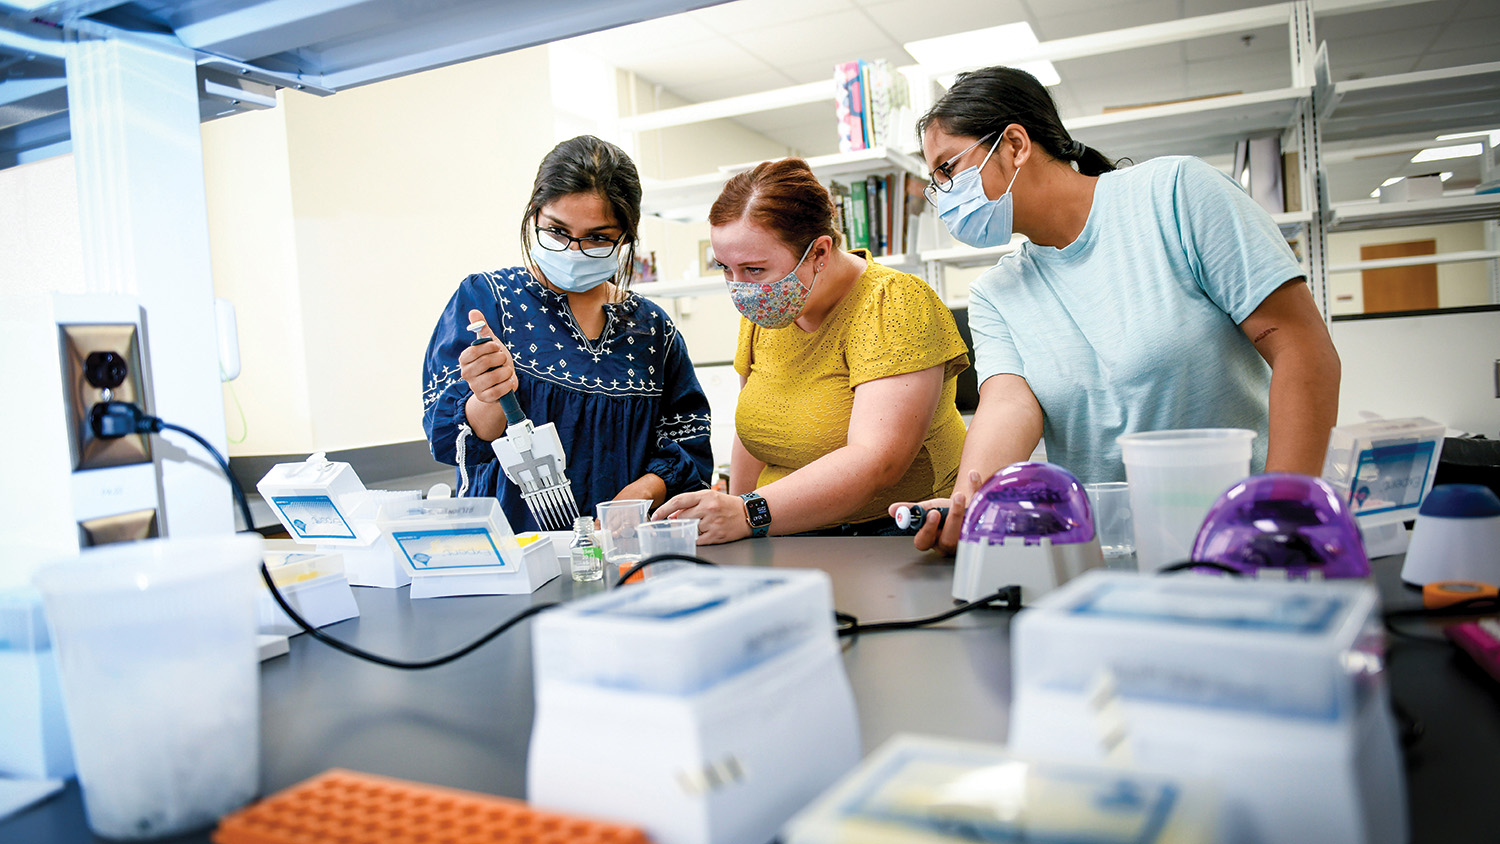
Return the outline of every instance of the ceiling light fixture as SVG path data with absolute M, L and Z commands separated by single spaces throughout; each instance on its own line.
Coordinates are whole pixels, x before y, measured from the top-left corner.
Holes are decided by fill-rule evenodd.
M 1386 180 L 1382 183 L 1381 187 L 1389 186 L 1403 180 L 1406 177 L 1399 176 L 1393 177 Z
M 1047 61 L 1012 64 L 1006 57 L 1034 49 L 1039 43 L 1029 24 L 1025 21 L 904 43 L 903 48 L 923 67 L 937 76 L 939 82 L 951 87 L 954 69 L 1008 64 L 1031 73 L 1045 86 L 1050 87 L 1059 84 L 1061 80 L 1052 62 Z
M 1484 144 L 1477 143 L 1458 145 L 1423 149 L 1411 159 L 1411 163 L 1419 163 L 1442 160 L 1475 156 L 1481 155 Z

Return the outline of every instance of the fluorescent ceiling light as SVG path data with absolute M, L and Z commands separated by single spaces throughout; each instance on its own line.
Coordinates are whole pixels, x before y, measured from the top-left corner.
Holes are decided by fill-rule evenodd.
M 1370 193 L 1370 198 L 1374 198 L 1378 199 L 1380 195 L 1380 189 L 1378 188 Z
M 1445 182 L 1449 180 L 1453 177 L 1454 173 L 1450 171 L 1440 173 L 1440 181 Z
M 1393 177 L 1386 180 L 1382 183 L 1381 187 L 1389 186 L 1403 180 L 1404 177 L 1399 176 Z
M 904 47 L 917 63 L 932 72 L 940 75 L 958 68 L 1010 65 L 1031 73 L 1045 86 L 1055 86 L 1061 81 L 1052 62 L 1033 62 L 1014 64 L 1007 58 L 1019 52 L 1024 53 L 1036 47 L 1039 43 L 1029 23 L 1019 22 L 905 43 Z M 939 81 L 951 86 L 951 72 L 945 78 L 940 76 Z
M 1456 140 L 1465 138 L 1480 137 L 1487 137 L 1490 145 L 1493 148 L 1500 146 L 1500 129 L 1495 130 L 1481 131 L 1441 135 L 1435 139 L 1441 141 Z
M 1429 148 L 1421 150 L 1416 156 L 1411 159 L 1411 163 L 1419 163 L 1475 156 L 1482 154 L 1483 145 L 1478 143 Z

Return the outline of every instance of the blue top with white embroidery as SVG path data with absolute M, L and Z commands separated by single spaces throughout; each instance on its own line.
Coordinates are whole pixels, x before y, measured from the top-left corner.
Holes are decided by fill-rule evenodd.
M 588 339 L 574 318 L 565 296 L 536 281 L 526 269 L 518 267 L 471 275 L 462 281 L 438 320 L 425 356 L 423 383 L 423 424 L 435 460 L 459 466 L 457 446 L 463 428 L 463 464 L 469 476 L 468 495 L 499 497 L 508 520 L 517 532 L 538 529 L 515 485 L 504 478 L 490 444 L 469 433 L 464 410 L 471 391 L 461 376 L 457 357 L 475 336 L 467 330 L 469 309 L 478 309 L 512 353 L 519 382 L 517 398 L 533 424 L 554 423 L 568 460 L 567 475 L 581 514 L 592 514 L 596 503 L 614 498 L 625 486 L 650 472 L 664 479 L 668 496 L 708 487 L 712 469 L 709 407 L 676 327 L 659 306 L 632 292 L 623 301 L 604 305 L 606 325 L 597 340 Z

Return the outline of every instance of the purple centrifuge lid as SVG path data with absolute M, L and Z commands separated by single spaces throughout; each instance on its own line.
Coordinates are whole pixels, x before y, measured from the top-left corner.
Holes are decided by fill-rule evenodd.
M 1210 509 L 1192 549 L 1192 560 L 1218 562 L 1252 575 L 1262 568 L 1287 569 L 1287 575 L 1305 577 L 1309 571 L 1320 571 L 1325 578 L 1368 578 L 1371 569 L 1354 519 L 1330 486 L 1320 479 L 1298 474 L 1272 473 L 1248 477 L 1225 492 Z
M 1009 466 L 992 476 L 974 496 L 969 506 L 962 533 L 962 540 L 998 544 L 1008 537 L 1023 536 L 1027 545 L 1038 544 L 1044 536 L 1054 544 L 1084 543 L 1092 540 L 1095 535 L 1090 506 L 1086 493 L 1076 477 L 1060 466 L 1041 462 L 1020 462 Z

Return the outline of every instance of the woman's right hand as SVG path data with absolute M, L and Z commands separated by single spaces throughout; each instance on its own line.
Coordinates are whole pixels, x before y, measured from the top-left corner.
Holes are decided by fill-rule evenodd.
M 487 323 L 478 336 L 489 338 L 491 342 L 468 346 L 459 356 L 461 376 L 477 399 L 487 402 L 495 402 L 518 388 L 518 379 L 509 350 L 495 337 Z M 484 322 L 484 314 L 473 308 L 468 315 L 470 322 Z
M 913 540 L 914 545 L 919 551 L 936 550 L 947 556 L 955 555 L 967 504 L 967 496 L 959 491 L 951 499 L 941 498 L 919 502 L 924 511 L 923 522 Z M 897 502 L 887 510 L 893 518 L 898 507 L 910 506 L 910 502 Z M 938 508 L 948 508 L 946 517 L 937 512 Z

